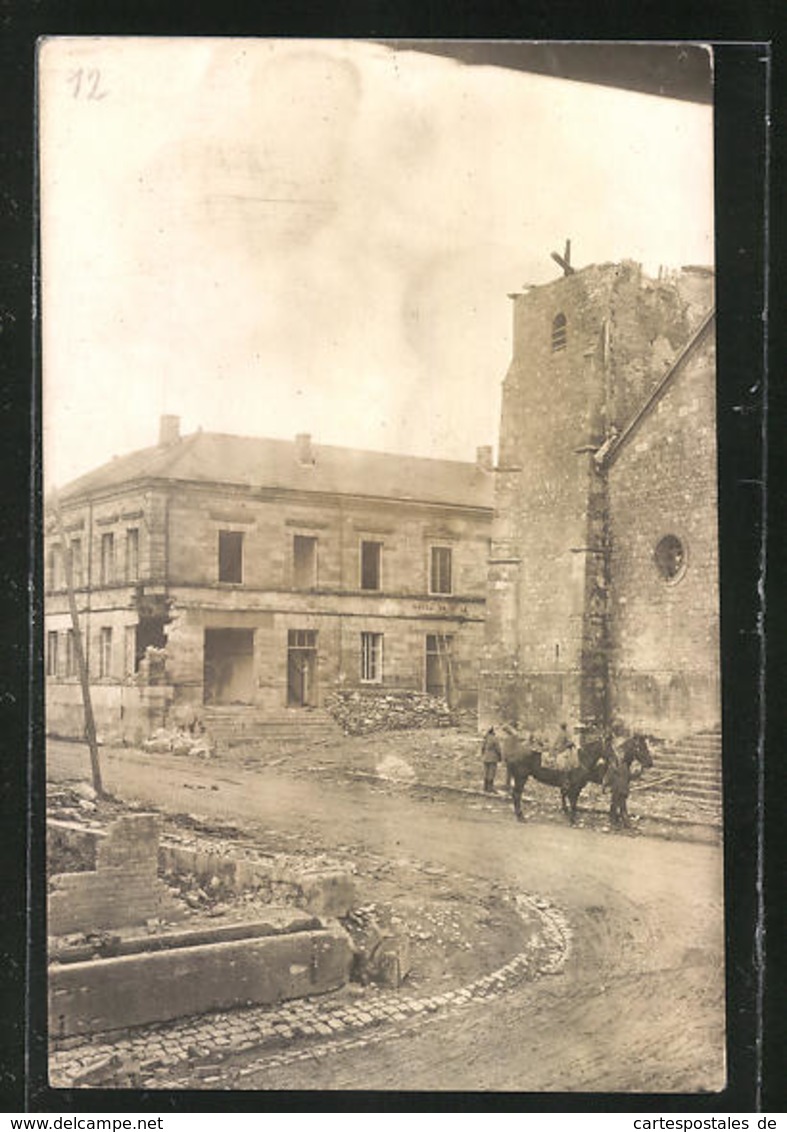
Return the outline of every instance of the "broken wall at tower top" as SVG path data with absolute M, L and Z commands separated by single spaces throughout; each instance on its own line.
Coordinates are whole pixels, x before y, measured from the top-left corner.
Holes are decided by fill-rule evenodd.
M 513 356 L 503 387 L 494 523 L 489 569 L 486 645 L 482 665 L 481 721 L 512 718 L 540 728 L 565 719 L 603 725 L 613 710 L 608 679 L 613 645 L 610 562 L 611 530 L 606 476 L 599 473 L 595 452 L 625 427 L 666 374 L 713 304 L 713 274 L 706 268 L 689 268 L 650 279 L 636 263 L 594 265 L 513 296 Z

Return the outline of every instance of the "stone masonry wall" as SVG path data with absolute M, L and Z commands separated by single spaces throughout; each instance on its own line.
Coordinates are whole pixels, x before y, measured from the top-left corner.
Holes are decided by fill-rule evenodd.
M 239 590 L 294 591 L 293 541 L 297 534 L 317 539 L 315 585 L 309 588 L 317 592 L 360 592 L 360 545 L 363 540 L 382 542 L 382 590 L 388 594 L 429 595 L 429 551 L 432 544 L 452 547 L 454 595 L 483 598 L 486 580 L 486 560 L 490 521 L 489 512 L 433 507 L 386 501 L 343 500 L 333 496 L 315 502 L 290 498 L 249 498 L 226 489 L 183 489 L 173 492 L 169 507 L 170 584 L 174 585 L 212 586 L 218 584 L 218 543 L 220 530 L 243 532 L 243 578 Z M 229 583 L 222 591 L 233 592 Z
M 455 681 L 464 705 L 476 702 L 480 627 L 482 623 L 491 514 L 489 509 L 423 504 L 411 500 L 393 501 L 260 491 L 206 484 L 144 490 L 118 490 L 88 504 L 74 505 L 67 515 L 67 528 L 83 538 L 84 587 L 77 594 L 98 727 L 104 742 L 138 742 L 159 725 L 170 703 L 202 705 L 204 697 L 206 629 L 241 629 L 253 634 L 252 692 L 246 671 L 228 694 L 275 713 L 287 705 L 287 643 L 289 630 L 311 630 L 318 634 L 317 680 L 318 700 L 334 686 L 360 683 L 360 633 L 384 633 L 384 685 L 423 689 L 426 635 L 433 632 L 454 637 Z M 57 632 L 60 664 L 47 678 L 48 732 L 81 738 L 84 729 L 76 665 L 64 666 L 70 621 L 66 592 L 62 585 L 47 596 L 47 633 Z M 163 620 L 167 664 L 162 679 L 170 690 L 165 702 L 143 691 L 144 675 L 135 674 L 135 631 L 145 609 Z M 238 583 L 218 582 L 219 533 L 228 530 L 243 534 L 242 580 Z M 362 591 L 360 573 L 361 544 L 365 539 L 382 543 L 380 591 Z M 430 555 L 434 545 L 451 549 L 451 594 L 430 594 Z M 312 585 L 296 576 L 294 546 L 296 536 L 316 539 L 316 568 Z M 114 536 L 116 570 L 111 584 L 99 585 L 102 536 Z M 126 575 L 127 532 L 134 526 L 139 532 L 139 579 Z M 488 483 L 491 473 L 478 467 L 474 473 Z
M 94 713 L 100 739 L 107 742 L 138 742 L 163 722 L 167 696 L 158 689 L 138 687 L 135 665 L 135 632 L 140 618 L 136 598 L 141 587 L 160 587 L 165 571 L 165 498 L 163 492 L 134 489 L 119 491 L 95 502 L 63 506 L 63 522 L 68 539 L 79 538 L 81 545 L 81 573 L 73 580 L 84 654 L 90 681 Z M 63 569 L 53 589 L 51 571 L 47 571 L 46 622 L 47 649 L 51 647 L 51 634 L 57 634 L 57 672 L 47 671 L 45 698 L 47 733 L 76 738 L 84 736 L 84 712 L 75 654 L 69 658 L 69 640 L 72 624 Z M 107 533 L 114 537 L 114 572 L 107 584 L 101 584 L 101 541 Z M 135 569 L 127 554 L 128 531 L 137 531 L 138 562 Z M 53 524 L 49 523 L 45 551 L 49 561 L 51 548 L 60 544 Z
M 160 727 L 164 726 L 173 697 L 172 686 L 137 686 L 128 682 L 103 683 L 91 686 L 91 698 L 98 742 L 109 745 L 138 745 Z M 83 741 L 85 736 L 84 706 L 80 684 L 77 680 L 49 684 L 46 690 L 45 709 L 47 734 L 58 737 Z
M 609 470 L 612 540 L 613 671 L 611 688 L 616 710 L 629 722 L 660 734 L 680 734 L 720 724 L 719 659 L 716 436 L 715 423 L 715 361 L 712 340 L 677 377 L 653 411 L 622 449 Z M 657 568 L 654 552 L 660 539 L 671 534 L 679 538 L 685 550 L 685 567 L 674 581 L 665 580 Z
M 610 624 L 608 543 L 610 502 L 593 462 L 593 453 L 632 417 L 689 338 L 706 292 L 710 306 L 710 278 L 698 274 L 684 290 L 675 277 L 649 280 L 635 263 L 590 267 L 514 297 L 514 350 L 503 391 L 495 508 L 488 580 L 487 629 L 481 676 L 481 723 L 513 718 L 537 728 L 555 726 L 559 718 L 601 724 L 610 711 L 608 670 L 610 647 Z M 553 350 L 553 323 L 560 313 L 565 317 L 566 339 L 563 349 Z
M 514 356 L 503 386 L 497 491 L 488 594 L 487 648 L 482 679 L 482 720 L 511 717 L 538 728 L 554 725 L 559 717 L 579 720 L 583 710 L 582 663 L 586 648 L 585 592 L 588 563 L 596 548 L 588 545 L 590 449 L 600 443 L 603 435 L 604 375 L 599 354 L 603 347 L 602 312 L 608 310 L 614 275 L 602 268 L 591 268 L 514 298 Z M 562 313 L 567 320 L 566 348 L 552 351 L 553 318 Z
M 240 491 L 194 488 L 173 493 L 169 507 L 172 616 L 167 628 L 167 673 L 178 701 L 202 702 L 205 629 L 246 629 L 253 633 L 253 703 L 274 713 L 287 705 L 287 647 L 289 630 L 307 630 L 317 633 L 316 702 L 334 687 L 361 684 L 360 644 L 362 632 L 383 634 L 383 686 L 419 689 L 424 688 L 426 635 L 434 633 L 453 637 L 454 682 L 459 701 L 467 707 L 476 703 L 490 524 L 489 512 L 333 498 L 318 501 L 295 498 L 250 498 Z M 236 584 L 218 584 L 218 542 L 221 529 L 243 532 L 243 581 Z M 382 542 L 382 578 L 379 592 L 360 590 L 360 543 L 365 539 Z M 314 587 L 295 586 L 293 543 L 296 535 L 314 537 L 317 543 Z M 452 594 L 430 595 L 430 548 L 435 545 L 452 548 Z
M 329 607 L 321 610 L 293 601 L 291 610 L 266 611 L 266 598 L 262 595 L 247 609 L 207 609 L 198 604 L 185 608 L 176 600 L 168 633 L 168 673 L 174 684 L 175 703 L 202 704 L 204 631 L 210 627 L 243 628 L 253 631 L 254 705 L 274 714 L 286 706 L 288 633 L 291 628 L 316 632 L 316 696 L 318 705 L 333 688 L 361 687 L 361 636 L 363 632 L 383 634 L 381 687 L 424 690 L 427 635 L 442 634 L 452 637 L 451 664 L 455 707 L 473 707 L 477 700 L 479 658 L 483 644 L 483 604 L 464 607 L 465 615 L 439 614 L 432 618 L 415 614 L 415 605 L 375 598 L 364 606 L 365 602 L 344 603 L 345 613 L 338 613 Z
M 171 897 L 157 877 L 158 859 L 158 817 L 151 814 L 138 814 L 121 817 L 109 827 L 106 837 L 97 843 L 96 871 L 56 874 L 51 877 L 48 910 L 48 933 L 53 936 L 110 929 L 145 923 L 149 919 L 176 916 L 177 910 Z
M 91 503 L 83 502 L 67 503 L 62 506 L 63 523 L 68 541 L 79 540 L 81 553 L 81 569 L 73 581 L 80 605 L 79 592 L 104 588 L 101 575 L 101 552 L 102 536 L 113 535 L 114 555 L 114 571 L 106 586 L 107 590 L 135 584 L 139 581 L 162 581 L 165 573 L 166 523 L 166 504 L 164 491 L 129 488 L 118 490 Z M 64 569 L 58 571 L 57 585 L 53 590 L 51 572 L 47 569 L 46 588 L 53 609 L 67 610 Z M 128 576 L 126 551 L 128 530 L 137 530 L 138 563 L 133 576 Z M 47 519 L 45 536 L 45 558 L 50 563 L 52 549 L 60 546 L 60 539 L 54 519 Z

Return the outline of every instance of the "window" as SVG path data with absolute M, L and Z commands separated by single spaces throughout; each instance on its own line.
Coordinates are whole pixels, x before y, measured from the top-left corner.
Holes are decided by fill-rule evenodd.
M 46 672 L 47 676 L 57 677 L 58 673 L 58 653 L 59 635 L 57 631 L 48 631 L 47 636 L 46 661 Z
M 677 536 L 670 534 L 663 537 L 656 546 L 654 553 L 654 559 L 658 572 L 665 581 L 672 582 L 678 581 L 685 571 L 686 559 L 686 553 L 682 542 Z
M 50 548 L 48 565 L 49 581 L 49 589 L 56 590 L 61 588 L 63 584 L 62 554 L 60 545 L 55 545 Z
M 374 541 L 361 541 L 361 590 L 381 590 L 381 569 L 382 543 Z
M 317 537 L 295 535 L 293 541 L 293 583 L 296 588 L 304 589 L 313 588 L 316 584 L 317 548 Z
M 99 677 L 104 678 L 111 676 L 112 664 L 112 627 L 102 627 L 100 631 L 99 666 Z
M 129 582 L 137 581 L 139 577 L 139 532 L 138 528 L 129 528 L 126 533 L 126 580 Z
M 292 649 L 305 649 L 312 650 L 316 648 L 317 632 L 313 630 L 288 630 L 288 647 Z
M 452 548 L 443 546 L 432 546 L 431 552 L 429 592 L 433 594 L 452 594 Z
M 68 677 L 75 675 L 77 670 L 75 649 L 74 630 L 68 629 L 66 635 L 65 675 Z
M 137 642 L 137 629 L 134 625 L 125 627 L 124 636 L 124 651 L 125 655 L 124 670 L 127 676 L 134 675 L 138 668 L 136 656 Z
M 552 351 L 555 352 L 562 350 L 566 347 L 567 339 L 567 321 L 564 313 L 560 313 L 555 316 L 552 325 Z
M 80 588 L 83 584 L 83 573 L 82 542 L 80 538 L 71 539 L 70 548 L 70 553 L 72 577 L 72 584 L 74 588 Z
M 219 581 L 229 583 L 241 583 L 243 579 L 243 532 L 219 531 Z
M 364 632 L 361 636 L 361 681 L 378 683 L 382 682 L 382 658 L 383 634 Z
M 114 534 L 110 533 L 104 533 L 101 538 L 100 579 L 102 585 L 109 585 L 114 581 L 115 565 Z

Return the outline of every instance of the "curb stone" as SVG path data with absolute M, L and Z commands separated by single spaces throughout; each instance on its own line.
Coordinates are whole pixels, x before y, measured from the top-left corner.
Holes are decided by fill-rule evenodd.
M 167 1039 L 165 1026 L 136 1038 L 127 1034 L 121 1039 L 125 1063 L 134 1061 L 148 1073 L 151 1067 L 151 1052 L 155 1048 L 158 1072 L 170 1073 L 169 1083 L 176 1087 L 178 1070 L 196 1070 L 199 1058 L 194 1056 L 195 1049 L 215 1062 L 217 1057 L 263 1049 L 271 1051 L 238 1073 L 242 1076 L 310 1057 L 320 1057 L 389 1037 L 391 1030 L 407 1020 L 419 1027 L 458 1008 L 500 996 L 521 983 L 562 971 L 571 949 L 571 930 L 563 913 L 542 897 L 520 894 L 514 896 L 514 905 L 523 916 L 536 915 L 541 925 L 540 941 L 529 940 L 524 950 L 495 971 L 455 990 L 421 997 L 401 996 L 363 1009 L 340 1007 L 315 1001 L 307 1007 L 302 1000 L 281 1006 L 272 1018 L 270 1009 L 252 1008 L 235 1019 L 225 1013 L 171 1026 L 171 1038 Z M 55 1052 L 49 1059 L 50 1086 L 57 1088 L 71 1087 L 85 1072 L 76 1065 L 81 1057 L 97 1067 L 122 1046 L 120 1042 L 102 1041 Z M 293 1037 L 310 1042 L 307 1050 L 276 1050 Z M 167 1087 L 168 1081 L 156 1076 L 155 1087 Z M 99 1084 L 112 1088 L 112 1072 Z M 202 1077 L 202 1082 L 207 1085 L 220 1078 Z M 341 1037 L 341 1031 L 356 1031 Z

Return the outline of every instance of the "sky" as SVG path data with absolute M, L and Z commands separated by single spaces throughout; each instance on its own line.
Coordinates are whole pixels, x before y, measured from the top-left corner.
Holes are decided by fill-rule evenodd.
M 115 455 L 157 443 L 159 415 L 178 414 L 184 434 L 197 429 L 286 439 L 307 431 L 315 442 L 471 461 L 478 445 L 496 445 L 502 382 L 511 354 L 511 293 L 561 274 L 549 255 L 571 239 L 573 265 L 635 259 L 654 275 L 660 267 L 713 262 L 712 109 L 702 105 L 453 60 L 364 41 L 92 38 L 47 40 L 39 58 L 44 484 L 60 486 Z

